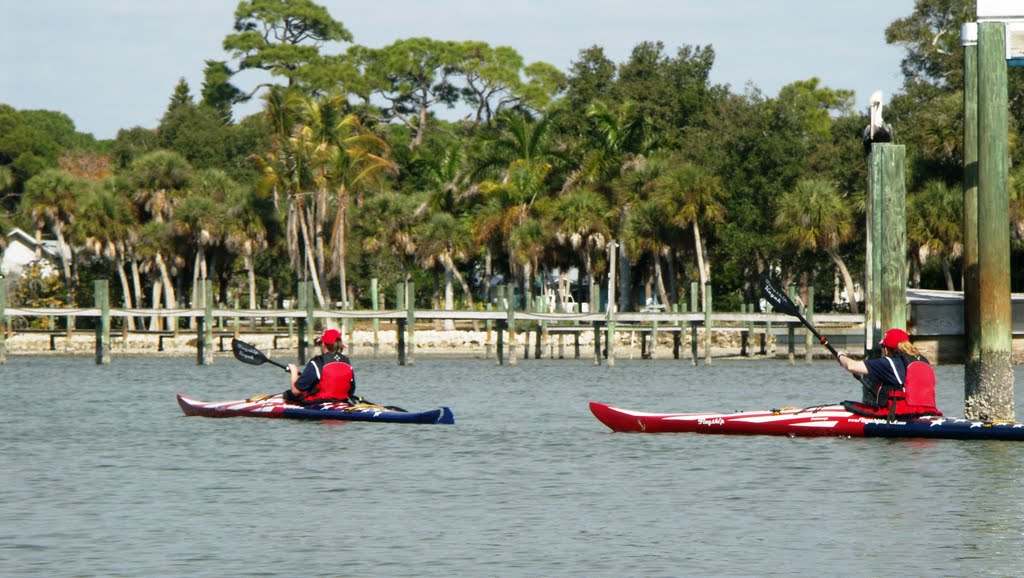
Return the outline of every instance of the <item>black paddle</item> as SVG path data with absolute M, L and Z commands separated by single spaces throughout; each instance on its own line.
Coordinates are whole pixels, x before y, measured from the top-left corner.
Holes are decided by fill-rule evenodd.
M 800 312 L 798 306 L 792 301 L 788 295 L 773 284 L 768 274 L 762 274 L 760 280 L 760 284 L 763 297 L 769 302 L 776 311 L 796 317 L 806 326 L 819 341 L 824 346 L 838 359 L 838 352 L 815 328 Z
M 800 312 L 798 307 L 786 294 L 773 284 L 768 274 L 761 274 L 760 283 L 763 297 L 770 303 L 775 310 L 796 317 L 818 338 L 819 342 L 827 348 L 838 361 L 839 355 L 838 351 L 821 335 L 817 331 Z M 861 383 L 867 393 L 872 394 L 873 390 L 867 375 L 850 374 Z
M 288 366 L 269 358 L 255 346 L 237 339 L 233 337 L 232 342 L 232 350 L 236 358 L 244 363 L 252 365 L 261 365 L 265 363 L 270 363 L 285 370 L 287 372 L 291 371 Z M 354 396 L 350 399 L 356 403 L 362 404 L 375 405 L 392 411 L 407 412 L 407 410 L 394 406 L 382 406 L 366 400 L 358 396 Z
M 234 355 L 238 360 L 251 365 L 261 365 L 268 362 L 289 372 L 290 370 L 288 366 L 269 358 L 253 345 L 233 338 L 231 344 Z

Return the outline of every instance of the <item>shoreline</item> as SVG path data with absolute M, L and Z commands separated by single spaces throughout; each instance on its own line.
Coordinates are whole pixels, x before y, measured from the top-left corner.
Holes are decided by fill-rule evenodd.
M 437 358 L 496 359 L 496 332 L 464 330 L 418 330 L 414 334 L 414 357 Z M 7 356 L 95 356 L 96 338 L 94 332 L 77 331 L 69 339 L 63 332 L 16 333 L 5 340 Z M 164 334 L 128 333 L 127 340 L 119 334 L 111 335 L 111 353 L 112 358 L 141 356 L 180 357 L 196 356 L 196 335 L 183 329 L 179 335 Z M 397 357 L 397 338 L 394 331 L 377 333 L 375 354 L 373 331 L 357 331 L 345 336 L 346 353 L 354 359 Z M 253 345 L 269 356 L 286 357 L 298 351 L 298 337 L 240 331 L 237 338 Z M 773 359 L 777 357 L 772 339 L 766 346 L 766 354 L 761 354 L 757 339 L 750 345 L 751 355 L 743 357 L 738 337 L 734 335 L 714 335 L 712 358 Z M 551 335 L 542 340 L 542 359 L 576 359 L 575 336 Z M 615 359 L 643 359 L 641 337 L 637 331 L 618 331 L 616 335 Z M 650 359 L 674 359 L 672 335 L 666 332 L 659 335 Z M 534 359 L 536 334 L 521 332 L 516 335 L 516 360 L 525 359 L 524 352 L 529 347 L 529 359 Z M 230 340 L 235 335 L 220 333 L 213 338 L 214 356 L 231 356 Z M 592 331 L 579 334 L 579 359 L 593 359 L 594 351 Z M 681 342 L 679 360 L 690 360 L 690 343 L 688 338 Z M 698 360 L 704 357 L 703 340 L 699 343 Z M 798 356 L 802 357 L 802 348 L 798 348 Z

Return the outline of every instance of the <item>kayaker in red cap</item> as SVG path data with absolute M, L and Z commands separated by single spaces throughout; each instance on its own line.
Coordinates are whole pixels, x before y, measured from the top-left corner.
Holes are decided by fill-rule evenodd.
M 847 410 L 858 414 L 889 419 L 911 419 L 926 415 L 943 415 L 935 406 L 935 374 L 928 361 L 910 341 L 907 333 L 903 329 L 893 328 L 886 332 L 880 344 L 883 357 L 861 361 L 852 359 L 842 352 L 838 353 L 837 358 L 842 367 L 855 375 L 864 376 L 864 399 L 860 402 L 846 401 L 842 403 Z
M 340 352 L 344 347 L 340 332 L 335 329 L 327 329 L 314 341 L 321 349 L 321 354 L 311 359 L 300 375 L 296 365 L 288 364 L 292 387 L 284 395 L 286 401 L 302 403 L 315 403 L 331 401 L 348 401 L 355 396 L 355 378 L 349 358 Z

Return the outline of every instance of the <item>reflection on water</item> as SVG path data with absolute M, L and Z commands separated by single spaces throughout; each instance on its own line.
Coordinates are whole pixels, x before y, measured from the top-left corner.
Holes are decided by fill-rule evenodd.
M 222 576 L 227 575 L 377 576 L 438 575 L 484 576 L 763 575 L 818 574 L 839 567 L 844 575 L 1023 575 L 1024 443 L 612 434 L 588 413 L 590 399 L 653 411 L 741 410 L 822 403 L 858 397 L 857 384 L 829 363 L 793 367 L 774 361 L 725 361 L 699 368 L 673 361 L 619 361 L 613 369 L 583 361 L 522 361 L 516 367 L 497 367 L 489 360 L 424 360 L 403 368 L 388 360 L 355 360 L 362 395 L 407 408 L 454 407 L 456 426 L 310 423 L 272 420 L 184 418 L 174 401 L 176 391 L 211 401 L 285 389 L 281 372 L 219 358 L 212 367 L 198 367 L 189 359 L 118 359 L 105 368 L 82 358 L 12 358 L 0 373 L 9 395 L 0 429 L 4 483 L 0 485 L 0 575 Z M 939 406 L 953 416 L 962 409 L 962 367 L 939 366 Z

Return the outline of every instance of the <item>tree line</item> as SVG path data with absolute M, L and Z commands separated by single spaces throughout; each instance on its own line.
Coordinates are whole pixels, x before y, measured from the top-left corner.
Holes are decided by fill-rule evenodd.
M 757 301 L 756 277 L 765 269 L 781 270 L 784 280 L 831 297 L 832 307 L 856 309 L 864 267 L 866 162 L 860 138 L 869 118 L 853 107 L 853 91 L 825 86 L 816 78 L 793 81 L 772 98 L 751 85 L 740 92 L 709 81 L 715 57 L 714 47 L 641 42 L 624 62 L 612 62 L 599 45 L 584 48 L 566 72 L 545 63 L 526 63 L 512 47 L 411 37 L 374 50 L 358 45 L 342 23 L 311 0 L 244 0 L 236 8 L 234 30 L 224 38 L 225 61 L 207 60 L 203 85 L 197 93 L 181 79 L 157 128 L 125 128 L 105 142 L 78 132 L 61 112 L 21 110 L 0 103 L 0 231 L 18 227 L 57 239 L 60 258 L 59 283 L 17 286 L 11 295 L 26 304 L 42 299 L 89 304 L 92 278 L 111 278 L 112 298 L 126 307 L 175 307 L 197 302 L 198 283 L 211 278 L 221 303 L 236 298 L 249 308 L 272 307 L 295 294 L 298 279 L 310 280 L 320 306 L 367 307 L 371 277 L 386 287 L 408 278 L 416 282 L 418 304 L 439 308 L 480 306 L 496 279 L 516 283 L 521 294 L 535 294 L 548 282 L 567 286 L 566 272 L 577 269 L 583 289 L 605 286 L 615 262 L 619 308 L 634 310 L 649 297 L 667 305 L 685 301 L 691 281 L 713 287 L 717 308 Z M 888 25 L 886 40 L 905 48 L 903 89 L 885 108 L 898 142 L 907 146 L 908 277 L 914 287 L 961 289 L 963 140 L 961 23 L 974 19 L 971 0 L 918 1 L 913 13 Z M 1024 175 L 1016 110 L 1024 110 L 1024 82 L 1010 72 L 1012 260 L 1022 265 Z M 233 105 L 254 98 L 262 99 L 262 112 L 235 120 Z M 265 82 L 240 85 L 240 72 L 262 71 Z M 324 46 L 347 43 L 341 53 L 327 53 Z M 1014 291 L 1024 286 L 1024 274 L 1015 273 Z

